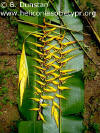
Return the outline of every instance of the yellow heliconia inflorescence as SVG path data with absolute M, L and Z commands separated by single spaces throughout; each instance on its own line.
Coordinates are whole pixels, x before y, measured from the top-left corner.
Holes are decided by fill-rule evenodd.
M 69 49 L 64 51 L 64 48 L 67 48 L 68 46 L 73 44 L 77 42 L 75 41 L 74 41 L 63 43 L 64 35 L 65 37 L 65 31 L 63 35 L 56 35 L 55 36 L 54 31 L 60 28 L 62 26 L 59 26 L 47 23 L 44 18 L 44 24 L 42 25 L 33 24 L 33 26 L 41 28 L 42 30 L 41 34 L 37 33 L 34 33 L 31 35 L 37 38 L 37 42 L 29 42 L 32 43 L 34 45 L 34 49 L 32 49 L 34 53 L 38 55 L 37 58 L 35 56 L 34 61 L 36 61 L 38 65 L 35 65 L 33 66 L 35 70 L 36 70 L 34 74 L 36 74 L 38 78 L 35 81 L 36 86 L 34 86 L 35 93 L 38 94 L 38 98 L 36 94 L 34 98 L 30 98 L 35 102 L 37 102 L 39 103 L 39 107 L 31 109 L 29 110 L 38 111 L 38 114 L 43 121 L 45 122 L 45 119 L 43 114 L 41 108 L 46 108 L 44 107 L 50 106 L 45 102 L 49 100 L 52 102 L 51 115 L 52 116 L 53 116 L 57 125 L 58 128 L 59 124 L 59 112 L 61 109 L 60 105 L 61 104 L 57 103 L 57 99 L 66 99 L 61 93 L 61 91 L 71 89 L 63 85 L 66 80 L 72 77 L 73 76 L 69 76 L 68 73 L 73 71 L 75 70 L 71 69 L 65 70 L 64 67 L 68 61 L 69 61 L 75 57 L 76 55 L 71 56 L 67 58 L 67 54 L 75 50 L 77 50 L 77 48 Z M 52 43 L 53 40 L 56 43 Z

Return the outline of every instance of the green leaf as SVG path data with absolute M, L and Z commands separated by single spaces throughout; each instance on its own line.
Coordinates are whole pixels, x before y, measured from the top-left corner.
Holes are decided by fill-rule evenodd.
M 42 126 L 42 122 L 38 122 L 34 123 L 33 121 L 20 121 L 18 125 L 18 133 L 43 133 Z
M 62 117 L 61 120 L 62 120 L 61 123 L 62 121 L 61 133 L 83 133 L 84 132 L 83 119 L 79 117 L 77 117 L 73 115 L 73 116 Z
M 72 89 L 62 91 L 62 95 L 67 98 L 65 99 L 67 100 L 62 100 L 61 103 L 62 112 L 62 116 L 70 115 L 73 114 L 82 113 L 84 109 L 84 84 L 82 76 L 83 76 L 81 70 L 80 72 L 74 73 L 72 74 L 72 78 L 68 79 L 64 85 L 65 86 L 69 87 L 70 88 Z

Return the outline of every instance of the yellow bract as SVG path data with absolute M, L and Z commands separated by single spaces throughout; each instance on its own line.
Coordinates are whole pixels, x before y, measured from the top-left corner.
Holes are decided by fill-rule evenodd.
M 58 79 L 62 82 L 69 78 L 73 77 L 72 76 L 69 76 L 60 78 Z
M 23 97 L 25 88 L 26 88 L 27 81 L 28 75 L 28 69 L 26 57 L 25 52 L 25 48 L 23 43 L 23 47 L 20 61 L 19 72 L 19 83 L 20 87 L 19 85 L 20 89 L 20 106 L 22 106 Z
M 46 78 L 46 76 L 40 73 L 34 72 L 34 73 L 42 78 Z
M 46 122 L 42 114 L 39 112 L 39 115 L 41 119 L 45 122 Z
M 51 58 L 54 54 L 56 52 L 52 52 L 45 57 L 47 59 L 51 59 Z
M 47 75 L 48 75 L 56 71 L 54 68 L 53 70 L 51 70 L 44 73 Z
M 64 90 L 71 89 L 65 86 L 58 86 L 58 89 L 60 90 Z
M 41 81 L 36 80 L 37 83 L 43 86 L 46 86 L 44 85 L 46 84 Z
M 46 71 L 45 70 L 45 69 L 41 67 L 37 66 L 33 66 L 36 68 L 40 70 Z
M 42 53 L 35 49 L 31 49 L 38 54 L 43 56 L 43 53 Z
M 29 42 L 30 43 L 37 47 L 43 48 L 45 46 L 41 46 L 43 45 L 37 43 Z
M 67 99 L 63 96 L 58 94 L 54 95 L 58 98 Z
M 53 56 L 56 60 L 61 58 L 55 54 Z
M 69 41 L 71 42 L 62 43 L 62 45 L 66 46 L 71 45 L 77 42 L 75 41 Z
M 57 91 L 54 87 L 50 86 L 47 87 L 53 92 L 56 92 Z
M 49 78 L 51 79 L 47 79 L 46 82 L 51 82 L 55 80 L 55 78 Z
M 55 98 L 52 96 L 41 96 L 42 99 L 47 100 L 51 100 Z
M 40 104 L 40 106 L 45 107 L 50 106 L 48 104 L 42 103 L 44 104 Z
M 51 28 L 53 29 L 47 30 L 46 29 L 45 33 L 51 32 L 57 29 L 55 28 Z
M 40 99 L 36 98 L 30 98 L 33 100 L 37 102 L 40 102 Z
M 46 66 L 50 66 L 56 61 L 54 60 L 52 61 L 50 61 L 50 62 L 46 64 Z
M 67 54 L 73 51 L 79 49 L 77 48 L 73 48 L 75 49 L 70 49 L 60 53 L 63 55 Z
M 42 93 L 42 92 L 38 87 L 34 87 L 34 88 L 37 92 L 38 93 Z
M 77 55 L 73 56 L 72 56 L 68 58 L 61 62 L 62 63 L 66 63 L 76 56 Z
M 59 85 L 59 82 L 55 81 L 53 81 L 51 82 L 55 85 Z
M 52 65 L 56 70 L 60 69 L 60 66 L 55 64 L 52 64 Z
M 52 73 L 52 75 L 56 78 L 57 78 L 61 75 L 54 73 Z
M 42 63 L 44 62 L 40 59 L 35 58 L 33 59 L 40 63 Z
M 61 70 L 59 71 L 63 74 L 65 74 L 69 72 L 75 71 L 75 69 L 71 69 L 67 70 Z
M 44 89 L 46 88 L 42 89 L 46 92 L 52 92 L 52 90 L 48 89 Z
M 39 111 L 41 109 L 39 108 L 33 108 L 29 110 L 35 111 Z
M 42 38 L 43 37 L 37 34 L 31 34 L 34 36 L 38 38 Z
M 53 105 L 59 109 L 60 109 L 60 107 L 57 103 L 53 101 Z
M 58 112 L 56 108 L 54 108 L 54 118 L 56 122 L 57 128 L 59 124 L 59 116 Z

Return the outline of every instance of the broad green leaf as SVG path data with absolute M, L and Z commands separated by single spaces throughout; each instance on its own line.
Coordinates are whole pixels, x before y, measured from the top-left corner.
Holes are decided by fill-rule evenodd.
M 30 121 L 20 121 L 18 125 L 18 133 L 43 133 L 42 125 L 42 121 L 40 122 L 36 121 L 38 122 Z
M 62 91 L 62 95 L 67 98 L 65 99 L 67 100 L 62 100 L 61 103 L 62 115 L 63 117 L 67 115 L 70 115 L 83 113 L 84 107 L 84 87 L 82 73 L 81 71 L 79 72 L 71 74 L 73 75 L 72 78 L 68 79 L 64 85 L 64 86 L 68 86 L 67 87 L 72 89 Z
M 61 118 L 62 127 L 61 128 L 61 133 L 83 133 L 84 132 L 83 119 L 80 117 L 78 117 L 74 115 L 70 116 L 66 116 Z

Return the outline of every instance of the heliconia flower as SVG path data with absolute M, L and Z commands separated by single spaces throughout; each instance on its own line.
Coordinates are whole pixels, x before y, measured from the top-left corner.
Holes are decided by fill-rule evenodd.
M 46 84 L 41 81 L 35 80 L 37 83 L 43 86 L 46 86 L 44 85 Z
M 51 89 L 44 89 L 46 88 L 42 89 L 45 91 L 43 92 L 56 92 L 58 90 L 54 89 L 53 90 Z
M 57 50 L 61 50 L 61 48 L 56 46 L 53 46 L 53 49 L 59 51 Z
M 41 109 L 39 108 L 33 108 L 29 110 L 35 111 L 39 111 Z
M 50 105 L 48 104 L 43 103 L 39 105 L 42 107 L 46 107 Z
M 55 78 L 49 78 L 51 79 L 47 79 L 46 82 L 51 82 L 55 80 Z
M 49 39 L 45 41 L 46 40 L 42 40 L 43 43 L 47 43 L 50 42 L 55 39 L 58 39 L 58 36 L 54 36 Z
M 46 78 L 46 76 L 40 73 L 34 72 L 34 73 L 44 79 Z
M 48 33 L 53 31 L 57 29 L 55 28 L 53 28 L 49 30 L 45 30 L 45 33 Z
M 35 49 L 31 48 L 33 51 L 42 56 L 44 56 L 44 54 Z
M 50 51 L 53 47 L 53 45 L 48 45 L 50 46 L 43 51 Z
M 34 88 L 37 92 L 38 93 L 42 93 L 42 92 L 38 87 L 34 87 Z
M 53 64 L 51 65 L 57 70 L 61 68 L 59 65 Z
M 75 41 L 69 41 L 71 42 L 61 43 L 62 46 L 66 46 L 71 45 L 77 42 Z
M 43 45 L 36 43 L 27 41 L 27 42 L 32 44 L 37 47 L 41 48 L 45 47 Z
M 34 36 L 38 38 L 42 38 L 42 36 L 37 34 L 31 34 Z
M 58 79 L 62 82 L 69 78 L 73 77 L 71 76 L 66 76 L 68 77 L 62 77 Z
M 53 102 L 53 106 L 58 107 L 56 108 L 60 109 L 60 107 L 54 100 Z
M 56 52 L 51 52 L 50 54 L 45 57 L 45 59 L 51 59 L 51 58 L 54 54 Z
M 60 75 L 56 73 L 50 73 L 56 78 L 58 78 Z
M 37 102 L 40 102 L 40 99 L 36 98 L 29 98 Z
M 60 57 L 55 54 L 53 54 L 53 57 L 56 59 L 60 59 Z
M 33 58 L 34 60 L 40 63 L 43 63 L 43 60 L 35 58 Z
M 54 95 L 58 98 L 65 99 L 66 99 L 64 96 L 57 94 Z
M 50 86 L 47 87 L 53 92 L 56 92 L 57 91 L 54 87 Z
M 48 89 L 44 89 L 46 88 L 42 89 L 45 91 L 43 92 L 52 92 L 52 90 Z
M 45 64 L 45 66 L 50 66 L 56 61 L 54 60 L 52 61 L 51 61 Z
M 45 71 L 47 69 L 37 66 L 33 66 L 39 70 L 41 70 Z
M 61 61 L 62 65 L 64 63 L 66 63 L 75 57 L 77 55 L 73 55 L 75 56 L 72 56 L 68 58 L 63 61 Z
M 47 72 L 44 73 L 47 75 L 54 73 L 56 70 L 57 69 L 52 69 L 54 70 L 51 70 Z
M 55 98 L 52 96 L 47 96 L 45 95 L 44 97 L 44 95 L 40 97 L 45 100 L 51 100 Z
M 74 49 L 70 49 L 60 53 L 62 55 L 68 54 L 69 53 L 73 51 L 79 49 L 77 48 L 72 48 Z
M 66 70 L 60 70 L 60 73 L 64 74 L 63 75 L 69 72 L 75 71 L 75 69 L 70 69 Z
M 63 86 L 58 86 L 58 89 L 61 90 L 67 90 L 71 88 L 64 86 Z
M 56 108 L 54 108 L 54 118 L 56 122 L 57 128 L 59 124 L 59 116 L 58 112 Z
M 51 82 L 55 85 L 59 85 L 59 82 L 55 81 L 53 81 Z
M 42 122 L 46 122 L 42 114 L 39 112 L 39 114 L 40 118 L 44 121 Z

